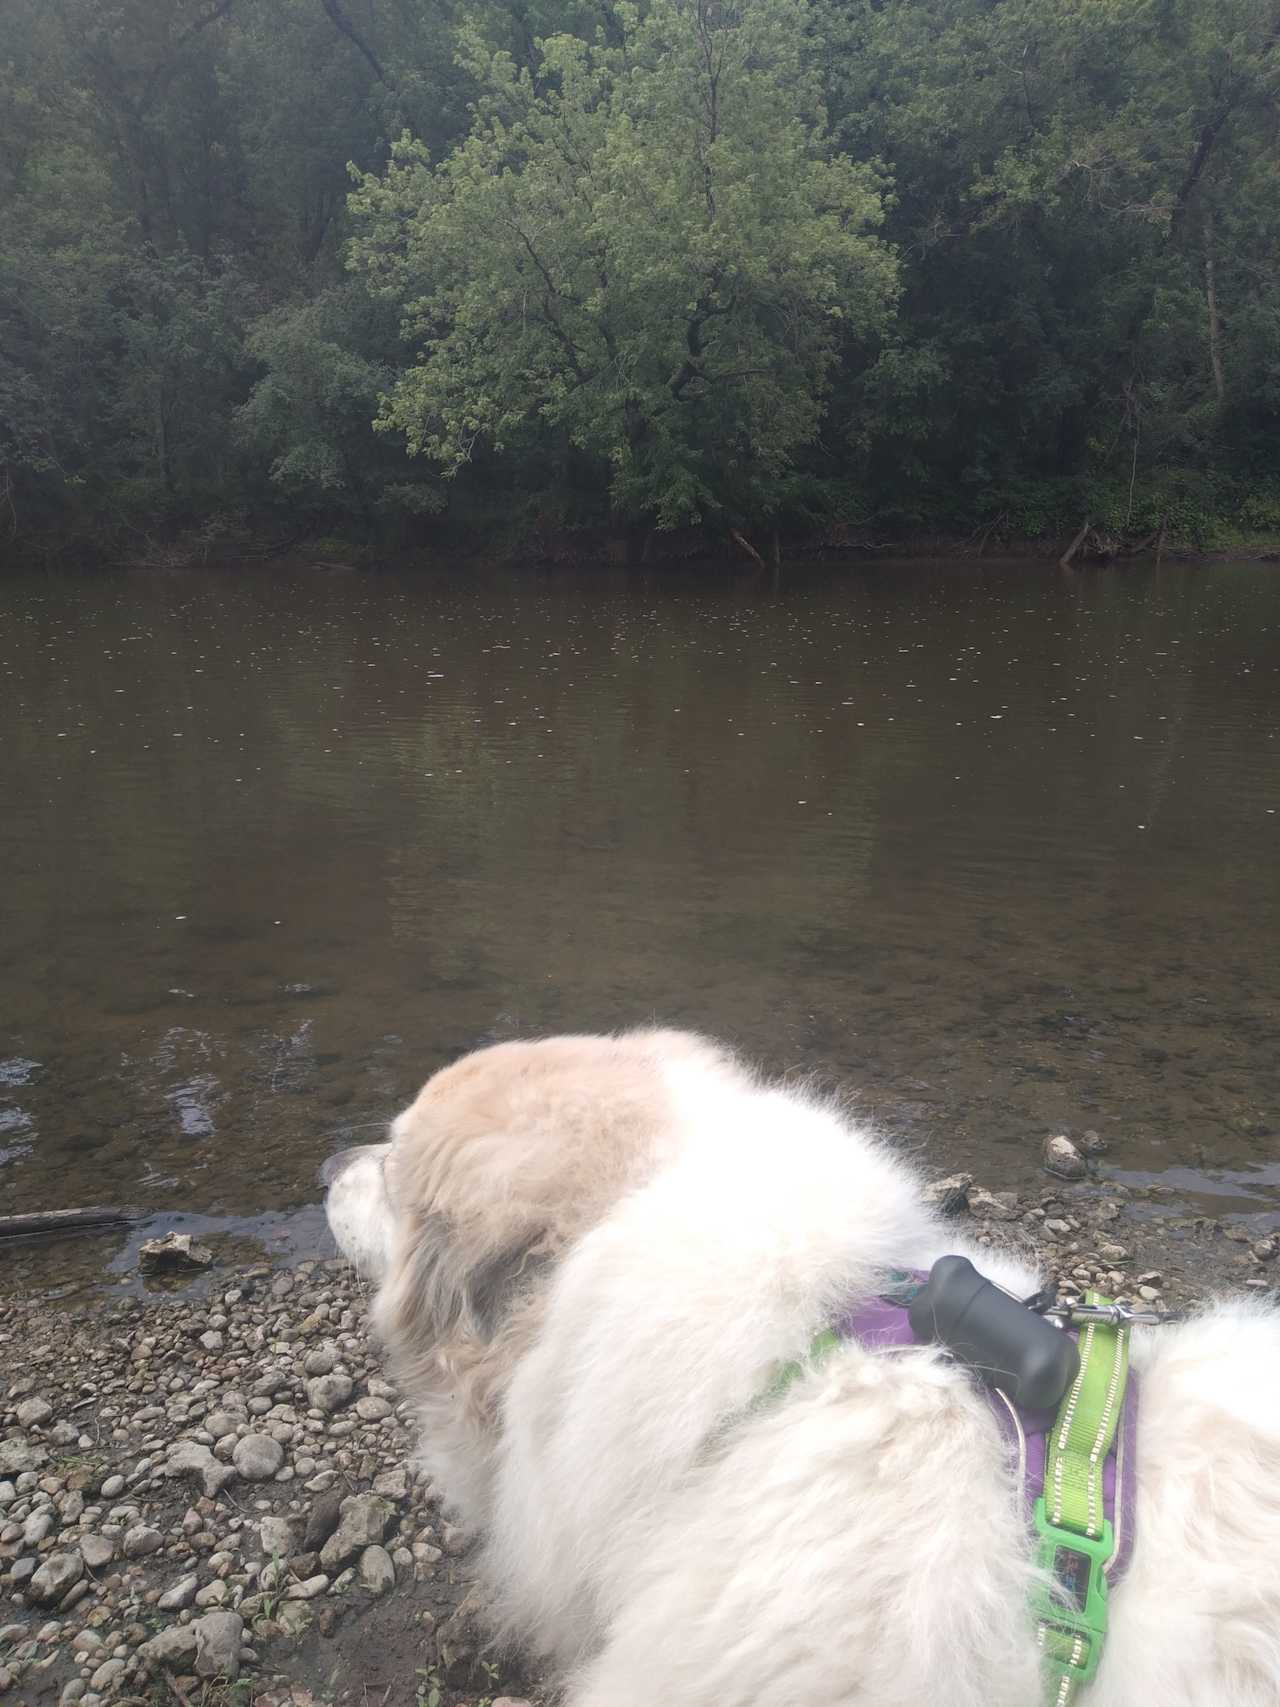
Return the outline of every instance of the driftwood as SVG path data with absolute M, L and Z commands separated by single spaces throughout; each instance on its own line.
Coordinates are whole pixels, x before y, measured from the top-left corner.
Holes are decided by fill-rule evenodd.
M 97 1207 L 0 1216 L 0 1240 L 14 1239 L 84 1232 L 104 1232 L 128 1226 L 143 1218 L 139 1212 L 120 1208 Z
M 1073 559 L 1089 532 L 1092 525 L 1090 519 L 1086 518 L 1083 524 L 1063 555 L 1059 558 L 1059 567 L 1064 570 L 1069 568 Z
M 739 530 L 730 530 L 730 538 L 762 569 L 766 567 L 764 560 L 760 553 Z

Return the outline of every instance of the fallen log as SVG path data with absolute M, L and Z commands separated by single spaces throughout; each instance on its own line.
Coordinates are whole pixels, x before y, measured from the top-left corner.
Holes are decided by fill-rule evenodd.
M 1059 567 L 1064 570 L 1069 568 L 1073 559 L 1091 529 L 1091 520 L 1087 518 L 1063 555 L 1059 558 Z
M 144 1218 L 139 1211 L 107 1207 L 95 1207 L 0 1216 L 0 1240 L 47 1236 L 83 1232 L 103 1232 L 131 1225 Z

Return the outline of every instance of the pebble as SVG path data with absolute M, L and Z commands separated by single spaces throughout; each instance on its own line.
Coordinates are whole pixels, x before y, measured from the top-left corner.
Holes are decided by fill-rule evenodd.
M 117 1497 L 123 1490 L 125 1485 L 123 1475 L 114 1474 L 104 1479 L 100 1490 L 103 1497 L 110 1499 Z
M 206 1445 L 192 1440 L 180 1440 L 170 1449 L 164 1472 L 166 1476 L 173 1477 L 192 1475 L 200 1480 L 206 1497 L 213 1498 L 236 1477 L 234 1469 L 217 1461 Z
M 146 1659 L 176 1670 L 188 1670 L 195 1660 L 198 1639 L 193 1625 L 173 1625 L 145 1643 L 140 1651 Z
M 348 1375 L 337 1371 L 308 1380 L 306 1387 L 308 1399 L 312 1407 L 327 1414 L 332 1414 L 348 1403 L 354 1391 L 354 1383 Z
M 28 1586 L 28 1596 L 37 1604 L 47 1604 L 61 1599 L 83 1574 L 84 1562 L 79 1552 L 52 1552 L 31 1576 Z
M 303 1580 L 292 1583 L 285 1591 L 285 1598 L 289 1600 L 310 1600 L 323 1593 L 329 1587 L 330 1577 L 323 1573 L 318 1573 Z
M 95 1691 L 111 1691 L 125 1674 L 126 1663 L 122 1658 L 114 1657 L 107 1660 L 94 1671 L 89 1681 L 91 1689 Z
M 358 1580 L 361 1585 L 375 1595 L 383 1595 L 395 1586 L 396 1574 L 392 1559 L 381 1545 L 374 1544 L 365 1548 L 360 1556 L 357 1571 Z
M 24 1430 L 44 1424 L 53 1414 L 53 1406 L 41 1397 L 32 1397 L 19 1404 L 16 1411 L 17 1422 Z
M 159 1550 L 163 1544 L 163 1538 L 159 1531 L 146 1524 L 138 1524 L 128 1530 L 124 1536 L 123 1549 L 125 1557 L 132 1559 L 145 1557 Z
M 196 1575 L 190 1574 L 183 1577 L 168 1590 L 161 1595 L 156 1603 L 159 1611 L 166 1612 L 179 1611 L 189 1606 L 194 1602 L 200 1581 Z
M 240 1439 L 234 1448 L 232 1460 L 235 1469 L 245 1481 L 262 1481 L 273 1477 L 282 1467 L 285 1457 L 284 1447 L 279 1441 L 267 1435 L 251 1433 Z
M 296 1528 L 288 1519 L 274 1515 L 263 1518 L 259 1525 L 259 1533 L 262 1550 L 266 1558 L 278 1557 L 289 1558 L 295 1550 Z
M 338 1526 L 321 1548 L 320 1561 L 325 1570 L 340 1568 L 366 1547 L 382 1541 L 392 1517 L 392 1509 L 388 1502 L 373 1494 L 351 1495 L 341 1501 Z
M 89 1533 L 80 1540 L 80 1550 L 84 1563 L 88 1569 L 95 1571 L 102 1569 L 114 1559 L 116 1554 L 116 1542 L 112 1537 L 99 1533 Z
M 196 1636 L 195 1670 L 197 1675 L 206 1678 L 222 1678 L 234 1683 L 240 1672 L 240 1655 L 244 1626 L 242 1617 L 234 1611 L 218 1610 L 206 1614 L 190 1626 Z
M 46 1508 L 34 1513 L 27 1519 L 22 1531 L 21 1544 L 27 1547 L 36 1547 L 51 1534 L 55 1526 L 52 1514 Z

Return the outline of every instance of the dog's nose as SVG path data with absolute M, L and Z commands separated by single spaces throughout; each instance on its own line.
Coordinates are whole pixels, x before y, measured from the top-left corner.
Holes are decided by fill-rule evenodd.
M 327 1190 L 364 1151 L 366 1147 L 358 1146 L 336 1152 L 325 1160 L 318 1170 L 320 1183 Z

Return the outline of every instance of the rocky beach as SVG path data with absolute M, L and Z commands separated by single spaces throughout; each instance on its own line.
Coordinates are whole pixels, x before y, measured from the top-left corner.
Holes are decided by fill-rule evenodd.
M 468 1538 L 450 1523 L 434 1489 L 412 1471 L 410 1421 L 366 1331 L 366 1290 L 343 1261 L 305 1261 L 293 1267 L 233 1266 L 214 1254 L 213 1268 L 189 1283 L 111 1297 L 110 1288 L 74 1303 L 0 1294 L 0 1702 L 46 1707 L 313 1707 L 509 1707 L 541 1699 L 538 1683 L 489 1647 L 469 1593 Z M 1090 1285 L 1163 1314 L 1217 1290 L 1271 1292 L 1279 1241 L 1209 1217 L 1180 1215 L 1158 1197 L 1091 1180 L 1055 1185 L 1034 1196 L 987 1190 L 960 1174 L 932 1185 L 933 1199 L 968 1235 L 1036 1258 L 1066 1295 Z

